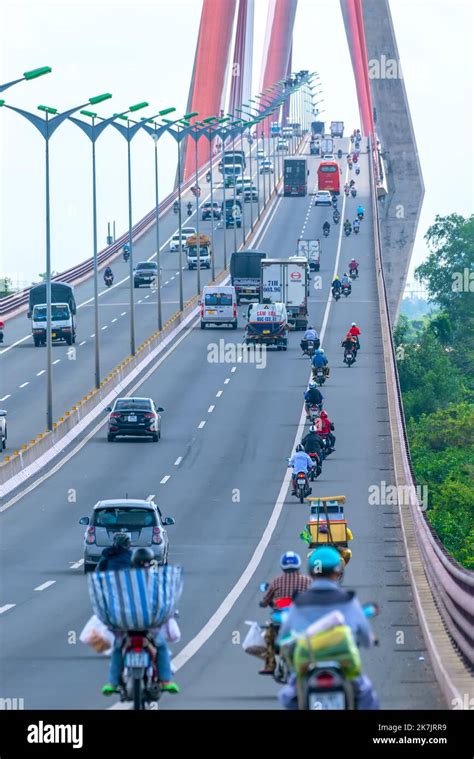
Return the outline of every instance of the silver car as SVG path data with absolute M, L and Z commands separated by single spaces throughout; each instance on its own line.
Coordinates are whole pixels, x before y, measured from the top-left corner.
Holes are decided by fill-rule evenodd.
M 87 527 L 84 537 L 84 573 L 95 570 L 105 548 L 113 546 L 114 536 L 118 533 L 124 533 L 130 537 L 132 549 L 139 547 L 146 547 L 151 549 L 158 564 L 162 565 L 168 563 L 169 541 L 165 526 L 175 525 L 175 520 L 171 517 L 163 517 L 159 508 L 153 501 L 121 499 L 99 501 L 94 507 L 92 517 L 82 517 L 78 522 Z

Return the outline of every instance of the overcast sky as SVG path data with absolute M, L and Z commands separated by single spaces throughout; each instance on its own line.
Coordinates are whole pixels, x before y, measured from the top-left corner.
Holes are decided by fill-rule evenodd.
M 3 95 L 7 103 L 33 111 L 41 103 L 65 110 L 103 92 L 112 92 L 115 98 L 97 109 L 104 116 L 146 99 L 150 104 L 149 116 L 170 105 L 185 112 L 202 0 L 136 0 L 127 3 L 114 0 L 59 0 L 35 2 L 5 0 L 2 4 L 0 82 L 10 81 L 28 69 L 44 65 L 53 66 L 52 75 L 14 87 Z M 437 213 L 472 213 L 473 122 L 472 73 L 473 6 L 471 0 L 391 0 L 391 8 L 426 189 L 425 199 L 411 269 L 427 255 L 423 235 Z M 0 270 L 20 282 L 29 281 L 44 270 L 44 142 L 33 126 L 15 114 L 2 109 L 0 123 L 1 176 L 0 191 Z M 63 270 L 91 255 L 91 145 L 83 133 L 70 123 L 59 127 L 51 142 L 52 249 L 53 269 Z M 324 91 L 325 120 L 343 119 L 349 131 L 359 122 L 352 69 L 338 0 L 299 0 L 295 29 L 293 69 L 319 70 Z M 127 229 L 126 142 L 115 130 L 107 129 L 97 143 L 100 247 L 104 247 L 108 221 L 116 220 L 118 234 Z M 135 222 L 152 208 L 154 195 L 153 148 L 150 137 L 139 133 L 133 142 L 133 205 Z M 160 189 L 162 197 L 171 190 L 176 166 L 176 146 L 167 136 L 160 141 Z M 258 91 L 268 0 L 256 0 L 254 67 L 254 90 Z

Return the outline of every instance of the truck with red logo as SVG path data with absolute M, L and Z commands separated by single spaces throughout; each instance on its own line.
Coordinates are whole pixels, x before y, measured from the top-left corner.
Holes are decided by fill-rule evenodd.
M 295 257 L 287 259 L 261 259 L 261 290 L 263 303 L 272 303 L 283 302 L 286 306 L 289 323 L 293 325 L 295 329 L 307 329 L 308 315 L 307 301 L 309 286 L 309 270 L 307 258 Z

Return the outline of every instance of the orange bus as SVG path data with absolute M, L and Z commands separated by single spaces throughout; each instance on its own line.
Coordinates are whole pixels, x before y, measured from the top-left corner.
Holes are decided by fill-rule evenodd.
M 338 163 L 335 161 L 321 161 L 320 165 L 319 165 L 317 174 L 318 178 L 318 190 L 326 190 L 336 194 L 340 194 L 340 173 Z

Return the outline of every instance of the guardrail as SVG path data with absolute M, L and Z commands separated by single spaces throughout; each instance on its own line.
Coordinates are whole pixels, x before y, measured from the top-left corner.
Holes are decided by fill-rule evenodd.
M 93 257 L 53 277 L 52 280 L 76 284 L 94 271 Z M 26 288 L 20 292 L 0 299 L 0 317 L 11 315 L 20 308 L 28 303 L 30 288 Z M 115 258 L 120 252 L 124 244 L 128 241 L 129 235 L 128 230 L 114 242 L 98 253 L 98 263 L 99 267 Z M 146 232 L 154 223 L 156 219 L 156 210 L 155 208 L 132 227 L 132 239 L 138 238 Z M 159 215 L 163 214 L 179 196 L 177 188 L 165 198 L 159 205 Z M 192 177 L 181 185 L 181 193 L 186 192 L 193 184 L 196 178 Z M 213 168 L 220 159 L 220 155 L 213 159 Z M 204 173 L 202 169 L 200 176 Z
M 392 426 L 392 439 L 394 443 L 394 466 L 397 485 L 409 486 L 411 495 L 409 504 L 404 504 L 409 511 L 400 511 L 413 588 L 422 627 L 440 685 L 447 697 L 458 698 L 473 689 L 474 682 L 471 675 L 474 668 L 474 573 L 464 568 L 450 556 L 426 518 L 426 514 L 416 494 L 416 479 L 411 460 L 391 325 L 384 277 L 380 225 L 373 159 L 373 152 L 369 149 L 371 191 L 374 223 L 374 236 L 383 338 L 385 347 L 384 356 L 387 380 L 391 387 L 387 387 Z

